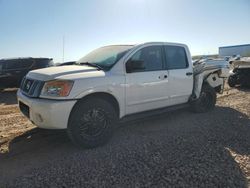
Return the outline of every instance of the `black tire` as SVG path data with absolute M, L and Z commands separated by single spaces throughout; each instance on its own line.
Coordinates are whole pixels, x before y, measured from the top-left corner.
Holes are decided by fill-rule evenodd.
M 246 88 L 250 87 L 250 74 L 248 75 L 244 75 L 241 79 L 241 86 Z
M 111 137 L 114 129 L 114 125 L 117 121 L 117 114 L 112 104 L 105 100 L 97 98 L 89 98 L 85 100 L 79 101 L 73 109 L 70 116 L 67 130 L 69 137 L 74 144 L 81 147 L 88 148 L 92 148 L 97 147 L 106 143 Z
M 216 101 L 216 93 L 214 89 L 215 88 L 213 88 L 207 84 L 204 84 L 202 87 L 201 91 L 200 96 L 198 99 L 191 102 L 191 110 L 197 113 L 202 113 L 207 112 L 211 110 L 215 107 Z
M 228 85 L 231 87 L 235 87 L 236 83 L 236 78 L 235 80 L 234 76 L 229 76 L 228 81 Z

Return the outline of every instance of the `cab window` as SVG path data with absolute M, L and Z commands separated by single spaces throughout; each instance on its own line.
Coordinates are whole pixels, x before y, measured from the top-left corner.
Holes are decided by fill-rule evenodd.
M 132 56 L 126 64 L 126 69 L 127 73 L 136 72 L 155 71 L 159 70 L 163 70 L 162 50 L 161 46 L 150 46 L 139 50 Z

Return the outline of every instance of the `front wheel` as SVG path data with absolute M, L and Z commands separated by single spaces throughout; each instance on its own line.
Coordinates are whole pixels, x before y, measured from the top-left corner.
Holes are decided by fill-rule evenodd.
M 201 91 L 200 96 L 198 99 L 191 102 L 191 110 L 197 113 L 203 113 L 211 110 L 215 107 L 216 101 L 216 93 L 214 89 L 210 85 L 206 84 L 205 83 L 202 87 Z
M 102 99 L 96 98 L 88 98 L 87 100 L 79 101 L 73 109 L 71 113 L 69 121 L 67 130 L 69 137 L 73 143 L 81 147 L 88 148 L 93 148 L 104 144 L 108 141 L 111 136 L 113 132 L 114 123 L 116 122 L 117 116 L 114 107 L 108 102 Z

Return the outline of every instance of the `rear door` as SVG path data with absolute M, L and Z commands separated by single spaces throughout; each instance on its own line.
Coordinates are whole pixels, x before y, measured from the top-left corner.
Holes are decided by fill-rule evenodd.
M 169 83 L 168 87 L 169 89 L 168 94 L 170 98 L 171 104 L 179 104 L 183 103 L 188 102 L 189 98 L 192 93 L 193 87 L 193 68 L 189 59 L 188 60 L 189 54 L 188 50 L 184 47 L 182 46 L 168 45 L 164 45 L 165 59 L 167 69 L 169 73 L 169 77 L 168 79 Z

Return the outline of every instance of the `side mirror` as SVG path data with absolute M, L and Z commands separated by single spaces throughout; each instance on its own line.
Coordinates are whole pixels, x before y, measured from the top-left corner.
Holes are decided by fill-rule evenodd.
M 127 73 L 138 72 L 145 70 L 145 62 L 141 60 L 131 60 L 127 62 L 126 65 L 126 71 Z

